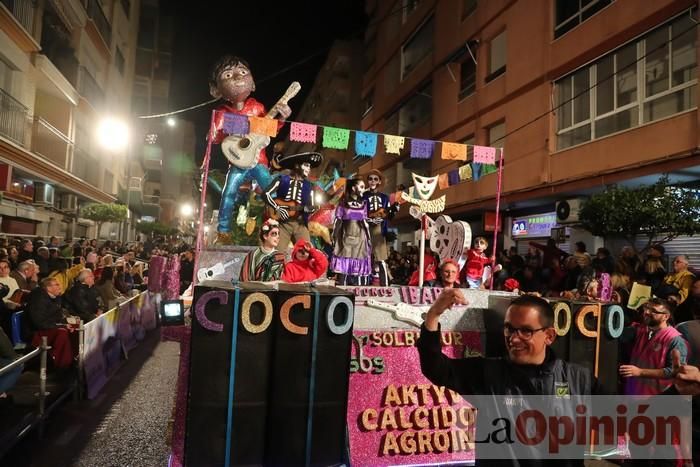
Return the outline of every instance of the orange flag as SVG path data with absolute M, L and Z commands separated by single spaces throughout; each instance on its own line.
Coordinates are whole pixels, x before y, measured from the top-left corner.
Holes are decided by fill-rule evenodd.
M 463 144 L 446 142 L 442 142 L 441 158 L 445 160 L 457 160 L 466 161 L 467 157 L 467 146 Z
M 260 134 L 272 137 L 276 137 L 278 127 L 277 120 L 275 119 L 260 117 L 248 117 L 250 122 L 250 133 Z

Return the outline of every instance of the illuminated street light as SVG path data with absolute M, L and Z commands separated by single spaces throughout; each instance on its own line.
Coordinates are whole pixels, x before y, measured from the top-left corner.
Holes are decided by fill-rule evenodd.
M 97 129 L 97 137 L 100 145 L 112 151 L 119 151 L 124 149 L 128 146 L 129 140 L 129 130 L 128 126 L 124 121 L 114 118 L 105 118 L 99 122 Z
M 194 209 L 191 204 L 185 204 L 181 206 L 180 210 L 181 214 L 185 217 L 189 217 L 193 215 L 194 213 Z
M 176 119 L 172 117 L 169 117 L 166 121 L 167 125 L 170 127 L 175 127 L 176 125 Z

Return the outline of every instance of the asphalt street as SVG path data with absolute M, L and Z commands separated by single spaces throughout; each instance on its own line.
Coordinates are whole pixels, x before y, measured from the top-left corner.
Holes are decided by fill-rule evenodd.
M 28 436 L 0 461 L 0 465 L 20 467 L 69 466 L 89 467 L 102 466 L 166 466 L 169 454 L 169 426 L 174 404 L 179 358 L 179 342 L 160 342 L 160 329 L 151 332 L 140 345 L 129 353 L 129 357 L 120 368 L 95 400 L 67 401 L 53 413 L 47 424 L 43 439 L 39 439 L 36 432 Z

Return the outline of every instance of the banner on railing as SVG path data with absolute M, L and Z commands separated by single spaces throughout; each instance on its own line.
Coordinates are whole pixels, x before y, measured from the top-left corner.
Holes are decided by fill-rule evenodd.
M 92 400 L 99 392 L 120 364 L 122 359 L 122 352 L 126 352 L 135 347 L 139 341 L 143 339 L 146 330 L 154 329 L 156 325 L 156 313 L 157 305 L 160 300 L 159 295 L 148 292 L 143 292 L 85 324 L 83 338 L 83 352 L 81 356 L 87 389 L 87 397 Z

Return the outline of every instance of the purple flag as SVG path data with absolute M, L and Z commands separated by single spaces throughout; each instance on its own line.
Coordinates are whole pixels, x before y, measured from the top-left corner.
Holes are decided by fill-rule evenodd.
M 411 139 L 411 145 L 410 158 L 428 159 L 432 158 L 435 142 L 431 140 L 415 139 Z
M 223 124 L 222 126 L 225 133 L 231 135 L 245 135 L 249 133 L 249 122 L 247 116 L 226 112 L 228 113 L 224 113 Z
M 448 177 L 449 185 L 451 186 L 460 183 L 459 170 L 455 169 L 448 172 Z

